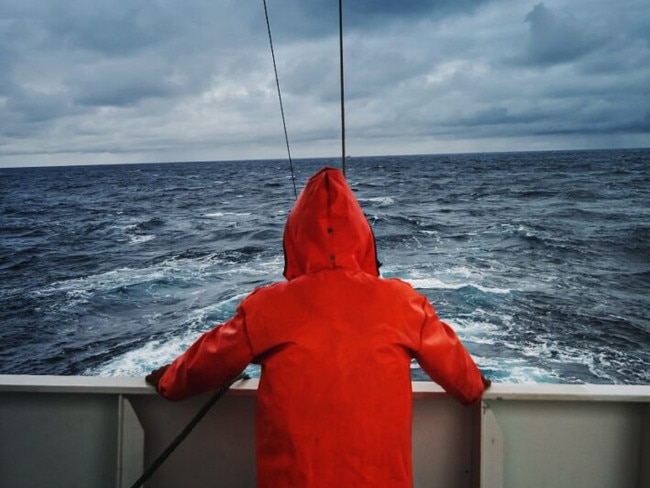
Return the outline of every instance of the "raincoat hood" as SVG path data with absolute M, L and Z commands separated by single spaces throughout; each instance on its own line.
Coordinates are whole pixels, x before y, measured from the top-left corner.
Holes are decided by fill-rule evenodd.
M 285 266 L 284 277 L 291 280 L 305 274 L 327 269 L 344 268 L 358 269 L 375 276 L 379 276 L 374 234 L 359 204 L 340 170 L 332 168 L 324 168 L 309 179 L 288 218 L 284 233 Z

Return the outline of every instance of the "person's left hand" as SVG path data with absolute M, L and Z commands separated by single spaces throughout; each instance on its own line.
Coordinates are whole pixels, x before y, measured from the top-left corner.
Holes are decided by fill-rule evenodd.
M 165 365 L 149 373 L 145 378 L 146 383 L 154 387 L 158 392 L 158 385 L 160 380 L 165 372 L 169 367 L 169 365 Z

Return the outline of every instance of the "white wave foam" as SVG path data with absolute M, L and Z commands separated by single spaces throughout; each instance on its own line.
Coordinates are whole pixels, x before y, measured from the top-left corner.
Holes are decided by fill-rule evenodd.
M 520 360 L 505 360 L 500 358 L 496 359 L 478 357 L 474 356 L 478 367 L 493 383 L 537 384 L 544 383 L 549 384 L 562 383 L 561 377 L 556 372 L 547 370 L 540 367 L 534 366 Z M 423 371 L 420 366 L 414 359 L 411 363 L 411 370 Z
M 195 334 L 174 338 L 164 342 L 158 340 L 150 342 L 141 348 L 135 349 L 119 356 L 95 368 L 87 370 L 84 374 L 95 376 L 143 376 L 147 374 L 158 367 L 168 364 L 183 352 L 197 339 L 200 334 L 196 333 Z
M 494 344 L 495 338 L 503 333 L 499 327 L 493 323 L 478 319 L 472 318 L 455 318 L 450 323 L 462 339 L 466 339 L 479 344 Z M 471 315 L 474 315 L 480 316 L 483 311 L 479 309 Z
M 130 244 L 133 245 L 139 244 L 150 241 L 156 238 L 156 236 L 154 235 L 135 235 L 130 238 Z
M 202 215 L 205 217 L 211 218 L 234 217 L 248 217 L 252 215 L 252 213 L 250 212 L 243 212 L 239 213 L 235 212 L 214 212 L 212 213 L 207 213 Z
M 389 196 L 385 196 L 383 197 L 361 198 L 357 200 L 362 203 L 367 202 L 374 204 L 378 206 L 389 206 L 394 204 L 395 202 L 393 198 Z
M 506 288 L 501 288 L 489 287 L 474 283 L 460 282 L 453 282 L 443 281 L 437 278 L 432 277 L 428 278 L 410 278 L 408 277 L 403 279 L 415 288 L 420 289 L 447 289 L 458 290 L 467 287 L 472 287 L 479 290 L 484 293 L 499 294 L 508 294 L 513 290 Z
M 284 256 L 281 252 L 267 256 L 263 256 L 258 253 L 250 257 L 249 261 L 239 262 L 225 269 L 222 263 L 218 271 L 223 274 L 229 276 L 233 274 L 248 275 L 254 276 L 265 275 L 272 279 L 281 279 L 281 272 L 284 268 Z
M 212 254 L 198 258 L 172 258 L 153 266 L 145 268 L 135 268 L 125 267 L 79 278 L 55 282 L 42 289 L 32 292 L 37 296 L 49 296 L 63 292 L 69 300 L 71 304 L 83 302 L 90 298 L 93 293 L 100 293 L 109 291 L 119 288 L 126 288 L 137 285 L 158 283 L 171 280 L 193 284 L 200 284 L 211 274 L 215 272 L 221 261 L 216 255 Z
M 616 383 L 616 378 L 606 372 L 609 370 L 625 367 L 627 358 L 622 354 L 620 361 L 615 358 L 620 355 L 612 351 L 583 349 L 569 346 L 556 347 L 551 344 L 545 342 L 537 344 L 527 344 L 521 347 L 521 351 L 526 357 L 537 358 L 542 358 L 546 361 L 557 365 L 566 369 L 567 365 L 574 364 L 587 369 L 594 377 L 602 379 L 612 383 Z
M 99 376 L 142 376 L 156 368 L 171 362 L 180 355 L 205 332 L 218 325 L 218 323 L 210 324 L 210 317 L 221 315 L 224 321 L 234 314 L 236 307 L 247 294 L 241 293 L 214 305 L 195 309 L 190 311 L 184 323 L 179 326 L 179 330 L 186 331 L 180 335 L 174 336 L 167 340 L 154 340 L 142 346 L 122 354 L 94 368 L 88 370 L 83 374 Z
M 486 375 L 490 379 L 496 383 L 536 384 L 543 383 L 558 383 L 562 382 L 560 375 L 554 371 L 530 364 L 523 359 L 487 358 L 478 356 L 474 356 L 478 366 Z
M 508 288 L 502 288 L 488 287 L 476 284 L 472 284 L 474 285 L 470 285 L 485 293 L 498 294 L 508 294 L 512 292 L 512 290 Z
M 420 289 L 458 289 L 466 285 L 463 284 L 445 282 L 439 279 L 431 277 L 429 278 L 413 278 L 407 277 L 402 279 L 410 284 L 415 288 Z

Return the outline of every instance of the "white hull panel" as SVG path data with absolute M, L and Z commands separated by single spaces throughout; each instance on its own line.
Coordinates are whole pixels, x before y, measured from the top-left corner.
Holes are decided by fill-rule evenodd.
M 642 488 L 650 486 L 650 386 L 556 385 L 493 385 L 480 404 L 464 407 L 445 395 L 435 384 L 415 382 L 413 435 L 415 487 L 465 487 Z M 209 395 L 174 404 L 160 398 L 139 378 L 0 376 L 0 488 L 61 487 L 129 487 L 207 401 Z M 149 488 L 222 486 L 254 488 L 255 484 L 254 417 L 257 381 L 251 380 L 237 386 L 222 398 L 145 486 Z

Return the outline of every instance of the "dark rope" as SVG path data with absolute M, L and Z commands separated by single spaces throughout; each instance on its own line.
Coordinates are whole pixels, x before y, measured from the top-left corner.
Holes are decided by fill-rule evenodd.
M 194 417 L 172 442 L 149 467 L 130 488 L 139 488 L 149 479 L 174 451 L 185 439 L 212 407 L 229 389 L 234 383 L 240 380 L 245 380 L 250 378 L 246 373 L 242 373 L 225 387 L 220 388 L 198 412 Z
M 284 132 L 285 139 L 289 162 L 294 193 L 295 198 L 297 199 L 297 194 L 296 181 L 289 143 L 283 106 L 276 61 L 275 57 L 268 12 L 266 0 L 263 0 L 266 22 L 272 59 L 274 70 L 278 96 Z
M 343 174 L 346 175 L 346 157 L 345 134 L 345 113 L 344 102 L 345 98 L 344 83 L 344 68 L 343 33 L 343 11 L 342 0 L 339 0 L 339 39 L 340 73 L 340 96 L 341 118 L 341 140 L 342 150 L 341 163 Z

